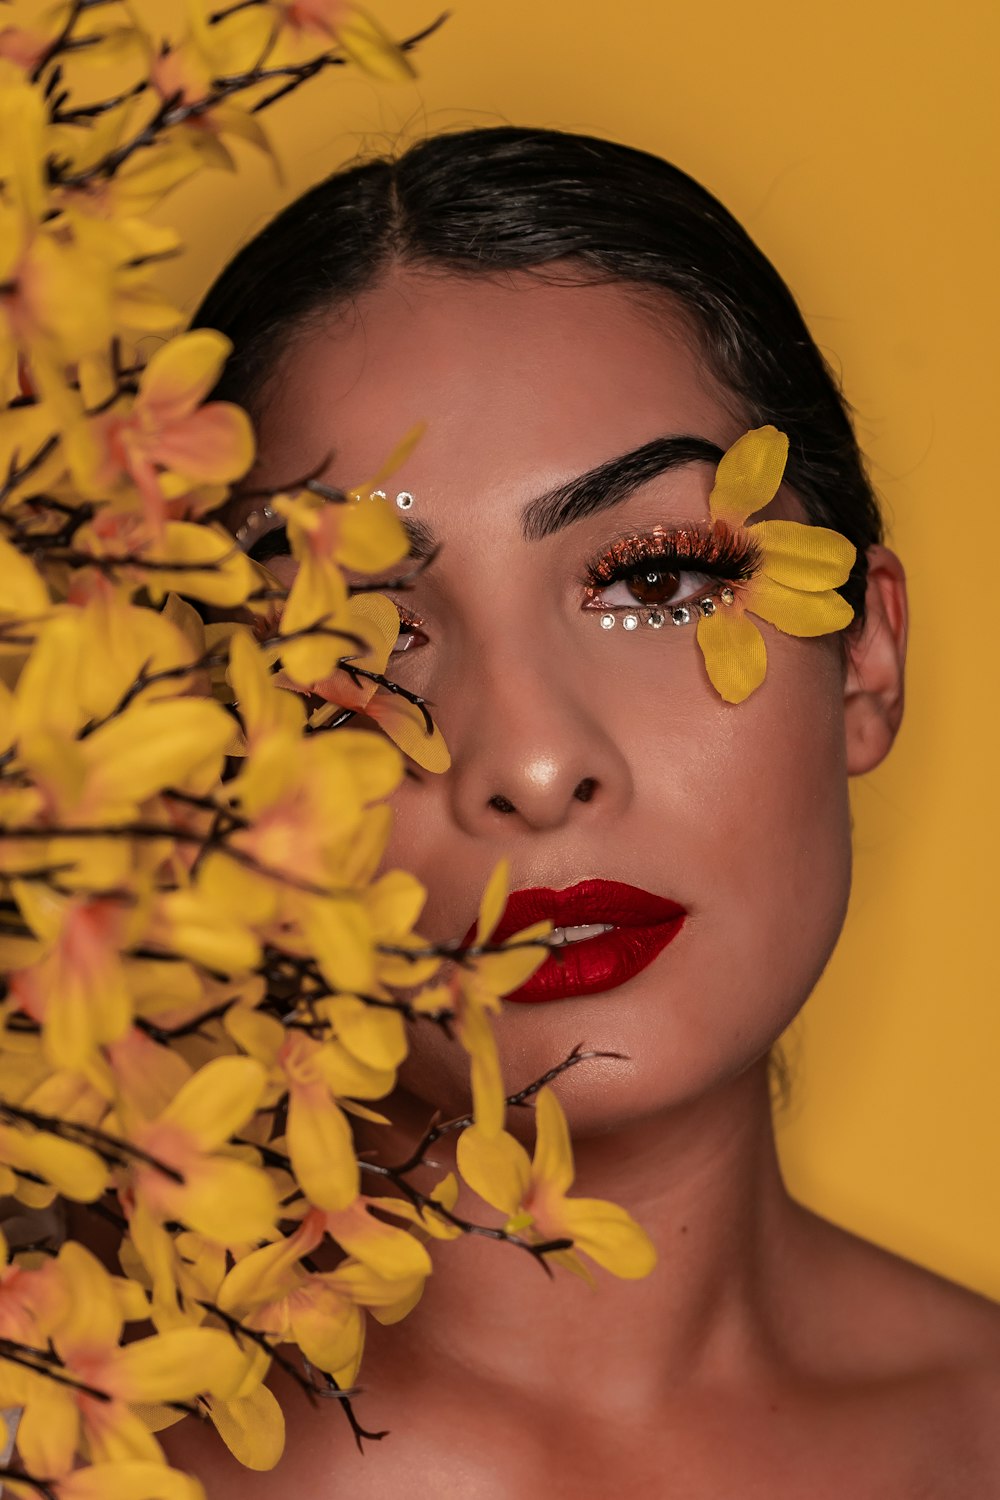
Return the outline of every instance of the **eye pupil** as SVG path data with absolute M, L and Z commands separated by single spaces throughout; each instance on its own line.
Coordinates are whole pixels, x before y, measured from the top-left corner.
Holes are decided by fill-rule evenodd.
M 680 578 L 679 573 L 656 570 L 650 570 L 644 573 L 636 573 L 630 581 L 630 589 L 638 601 L 645 604 L 665 603 L 677 590 Z

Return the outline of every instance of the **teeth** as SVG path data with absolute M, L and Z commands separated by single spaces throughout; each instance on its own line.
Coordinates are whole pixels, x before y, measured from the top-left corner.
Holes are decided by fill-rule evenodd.
M 561 927 L 556 927 L 548 940 L 552 945 L 562 945 L 586 940 L 612 930 L 615 925 L 606 923 Z

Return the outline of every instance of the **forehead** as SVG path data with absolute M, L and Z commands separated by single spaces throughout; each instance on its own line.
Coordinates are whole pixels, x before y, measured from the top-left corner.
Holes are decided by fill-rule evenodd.
M 666 295 L 642 293 L 619 283 L 593 283 L 565 271 L 470 278 L 404 269 L 296 338 L 275 374 L 259 424 L 261 458 L 256 477 L 271 485 L 295 478 L 333 454 L 328 476 L 346 487 L 368 478 L 415 423 L 426 423 L 426 434 L 393 481 L 420 493 L 422 502 L 464 487 L 517 501 L 656 436 L 672 433 L 699 434 L 725 447 L 744 429 L 733 398 L 712 379 L 690 321 Z

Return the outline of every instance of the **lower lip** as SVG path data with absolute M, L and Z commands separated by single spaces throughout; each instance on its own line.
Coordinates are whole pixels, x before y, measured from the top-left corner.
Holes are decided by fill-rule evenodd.
M 518 1003 L 535 1003 L 596 994 L 612 990 L 626 983 L 651 964 L 681 930 L 685 914 L 681 912 L 671 919 L 646 926 L 620 927 L 581 941 L 567 943 L 552 950 L 538 970 L 518 989 L 507 996 L 506 1000 Z

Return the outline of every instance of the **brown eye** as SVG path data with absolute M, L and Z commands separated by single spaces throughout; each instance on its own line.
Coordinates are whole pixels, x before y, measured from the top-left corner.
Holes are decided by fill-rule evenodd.
M 671 601 L 678 587 L 681 574 L 676 572 L 663 571 L 650 568 L 643 568 L 630 575 L 627 581 L 630 590 L 638 602 L 649 605 L 665 604 Z

